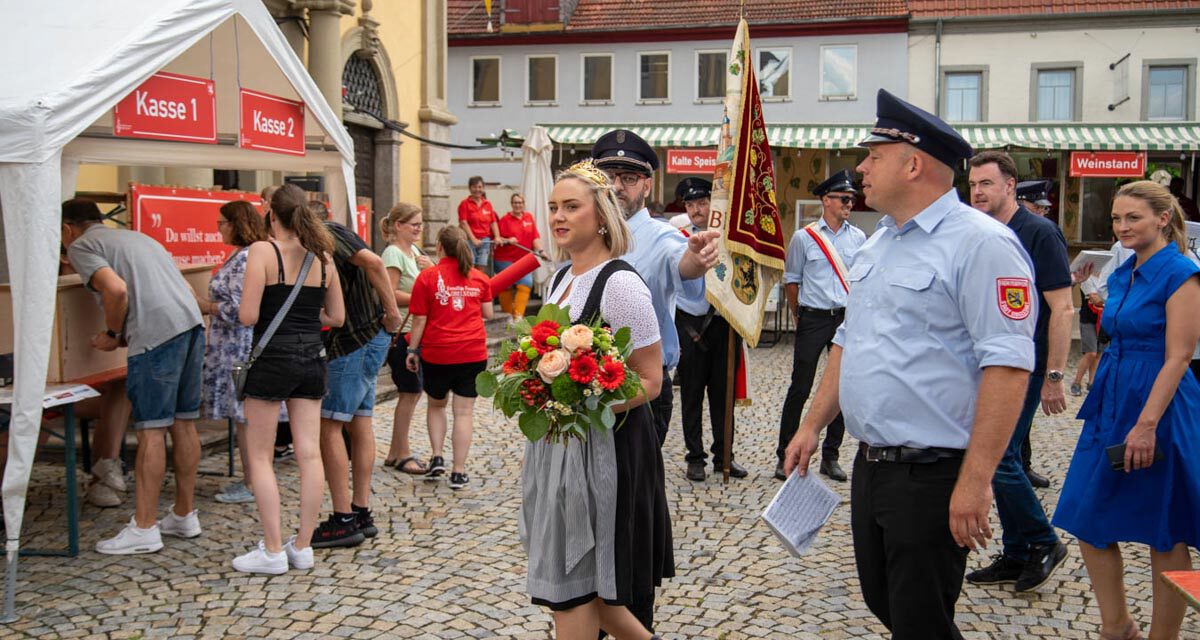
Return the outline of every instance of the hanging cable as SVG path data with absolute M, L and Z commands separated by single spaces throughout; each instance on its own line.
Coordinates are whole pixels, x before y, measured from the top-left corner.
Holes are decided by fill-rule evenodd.
M 345 106 L 348 110 L 368 116 L 378 121 L 387 129 L 398 132 L 402 135 L 419 141 L 423 143 L 443 148 L 469 150 L 477 150 L 492 149 L 504 146 L 499 144 L 464 145 L 433 140 L 408 131 L 403 124 L 389 119 L 373 111 L 355 105 L 347 100 Z
M 236 84 L 240 92 L 242 86 L 240 80 L 240 46 L 238 28 L 238 17 L 236 13 L 233 17 L 233 26 L 235 50 L 235 72 Z

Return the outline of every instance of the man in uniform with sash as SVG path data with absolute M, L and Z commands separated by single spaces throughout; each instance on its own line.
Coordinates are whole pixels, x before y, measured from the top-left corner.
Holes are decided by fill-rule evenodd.
M 866 238 L 863 232 L 847 222 L 857 195 L 850 172 L 842 169 L 816 187 L 813 194 L 820 198 L 823 210 L 821 218 L 795 232 L 788 248 L 784 278 L 787 305 L 797 325 L 794 347 L 791 383 L 782 409 L 775 475 L 776 479 L 784 480 L 783 463 L 785 450 L 795 434 L 811 390 L 821 352 L 829 347 L 837 329 L 842 322 L 848 293 L 847 267 Z M 840 412 L 829 425 L 822 448 L 821 473 L 837 481 L 845 481 L 848 477 L 839 464 L 838 456 L 845 429 Z

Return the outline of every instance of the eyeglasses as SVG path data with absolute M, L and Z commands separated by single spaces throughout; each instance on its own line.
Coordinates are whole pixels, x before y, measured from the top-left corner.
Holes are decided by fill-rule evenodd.
M 635 186 L 635 185 L 646 176 L 634 173 L 625 173 L 617 174 L 605 172 L 611 182 L 612 181 L 615 185 L 618 181 L 623 185 L 629 187 Z
M 423 226 L 423 222 L 412 222 L 410 223 L 406 223 L 408 224 L 414 228 L 422 228 Z
M 844 205 L 850 206 L 857 202 L 855 198 L 851 196 L 825 196 L 835 200 L 839 200 Z
M 217 222 L 217 226 L 220 227 L 224 225 L 229 225 L 232 223 L 231 222 L 223 218 L 219 218 Z

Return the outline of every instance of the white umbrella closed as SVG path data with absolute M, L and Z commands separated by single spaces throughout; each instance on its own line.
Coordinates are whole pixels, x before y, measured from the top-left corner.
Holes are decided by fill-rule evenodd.
M 527 209 L 533 214 L 539 234 L 548 253 L 553 257 L 550 247 L 553 240 L 549 225 L 548 199 L 553 185 L 553 176 L 551 170 L 553 143 L 544 127 L 535 125 L 529 131 L 522 146 L 523 158 L 521 192 L 525 200 Z M 552 266 L 544 265 L 533 274 L 539 290 L 548 283 L 553 271 Z M 540 291 L 543 296 L 549 292 Z

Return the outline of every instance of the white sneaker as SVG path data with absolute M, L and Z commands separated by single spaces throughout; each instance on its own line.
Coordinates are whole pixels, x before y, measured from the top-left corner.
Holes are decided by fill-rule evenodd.
M 232 565 L 235 570 L 246 573 L 260 573 L 274 575 L 280 575 L 286 573 L 289 567 L 287 553 L 281 552 L 272 554 L 266 550 L 264 542 L 260 540 L 256 547 L 247 553 L 233 559 Z
M 297 550 L 294 545 L 296 536 L 291 536 L 284 545 L 284 550 L 286 553 L 289 565 L 294 568 L 305 570 L 313 568 L 314 564 L 314 560 L 313 549 L 311 545 L 301 550 Z
M 99 541 L 96 545 L 96 552 L 113 555 L 127 555 L 151 553 L 159 551 L 163 546 L 158 524 L 148 529 L 137 528 L 135 519 L 131 518 L 130 523 L 125 527 L 113 538 Z
M 94 480 L 89 483 L 86 495 L 87 502 L 98 507 L 112 507 L 119 506 L 122 502 L 122 498 L 120 494 L 107 485 L 99 481 Z
M 255 502 L 254 494 L 247 488 L 243 482 L 238 481 L 229 484 L 219 493 L 214 496 L 215 501 L 227 504 L 236 504 L 251 503 Z
M 96 462 L 92 469 L 92 473 L 96 481 L 105 485 L 118 492 L 126 492 L 127 488 L 120 461 L 116 459 L 101 459 Z
M 165 518 L 159 521 L 158 525 L 163 535 L 167 535 L 184 538 L 193 538 L 201 535 L 202 531 L 198 518 L 198 512 L 194 510 L 185 516 L 176 516 L 173 505 Z

